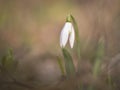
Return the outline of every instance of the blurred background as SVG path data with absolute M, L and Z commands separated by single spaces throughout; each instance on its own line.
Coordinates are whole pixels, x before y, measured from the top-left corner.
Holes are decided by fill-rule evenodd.
M 0 0 L 0 57 L 4 56 L 4 55 L 8 49 L 8 48 L 12 48 L 14 53 L 14 56 L 15 60 L 19 61 L 19 66 L 17 72 L 17 78 L 24 81 L 25 82 L 32 82 L 40 82 L 40 85 L 48 85 L 51 83 L 55 83 L 59 81 L 61 77 L 61 72 L 56 60 L 56 56 L 62 56 L 59 41 L 60 32 L 64 25 L 66 17 L 68 14 L 72 14 L 75 18 L 79 28 L 79 32 L 81 43 L 81 54 L 83 59 L 88 60 L 92 58 L 93 58 L 96 48 L 97 43 L 100 36 L 104 36 L 105 38 L 105 53 L 106 57 L 110 59 L 114 57 L 119 54 L 120 50 L 120 41 L 119 43 L 120 37 L 120 1 L 118 0 Z M 84 63 L 88 66 L 89 69 L 89 67 L 88 63 Z M 74 56 L 75 58 L 75 53 Z M 2 85 L 1 86 L 3 89 Z

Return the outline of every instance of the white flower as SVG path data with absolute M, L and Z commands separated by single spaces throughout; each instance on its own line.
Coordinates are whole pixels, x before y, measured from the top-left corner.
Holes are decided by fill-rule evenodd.
M 69 38 L 70 47 L 73 48 L 75 38 L 75 34 L 73 26 L 71 22 L 66 22 L 61 32 L 60 39 L 60 45 L 63 49 L 67 43 L 67 42 Z

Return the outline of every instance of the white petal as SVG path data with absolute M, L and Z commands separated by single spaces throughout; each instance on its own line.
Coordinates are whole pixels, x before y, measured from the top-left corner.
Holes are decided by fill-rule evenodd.
M 71 29 L 69 40 L 70 46 L 72 49 L 74 44 L 75 38 L 75 34 L 74 29 L 72 24 Z
M 62 48 L 65 47 L 66 44 L 68 40 L 70 29 L 71 31 L 71 23 L 70 22 L 66 22 L 61 32 L 60 39 L 60 45 Z

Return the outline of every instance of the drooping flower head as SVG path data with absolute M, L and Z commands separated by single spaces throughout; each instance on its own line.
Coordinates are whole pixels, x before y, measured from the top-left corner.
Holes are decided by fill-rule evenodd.
M 68 16 L 66 20 L 66 22 L 61 32 L 60 37 L 60 45 L 63 49 L 65 47 L 68 41 L 69 41 L 70 47 L 73 48 L 75 37 L 75 35 L 74 28 L 70 19 L 70 16 Z

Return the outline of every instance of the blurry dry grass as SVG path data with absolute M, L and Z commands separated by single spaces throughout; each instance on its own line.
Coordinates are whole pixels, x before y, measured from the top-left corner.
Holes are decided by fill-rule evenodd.
M 83 83 L 83 90 L 87 90 L 86 88 L 91 84 L 95 86 L 95 90 L 110 90 L 108 83 L 106 80 L 108 72 L 107 65 L 115 65 L 111 70 L 110 74 L 112 77 L 114 84 L 115 90 L 120 90 L 119 82 L 120 84 L 120 74 L 119 70 L 120 66 L 119 62 L 120 58 L 118 53 L 120 52 L 120 41 L 119 43 L 120 35 L 120 26 L 119 28 L 120 20 L 120 1 L 118 0 L 70 0 L 72 1 L 64 0 L 58 0 L 60 1 L 52 0 L 14 0 L 8 1 L 10 0 L 0 0 L 0 56 L 4 55 L 5 52 L 8 47 L 13 47 L 15 55 L 15 59 L 20 61 L 20 64 L 18 70 L 17 78 L 24 82 L 34 86 L 39 87 L 40 88 L 33 88 L 35 90 L 74 90 L 79 87 L 77 87 L 77 82 Z M 75 17 L 79 26 L 80 32 L 81 45 L 81 49 L 83 59 L 81 62 L 81 74 L 75 78 L 71 78 L 70 80 L 62 79 L 61 73 L 55 57 L 59 55 L 61 56 L 61 53 L 59 45 L 59 33 L 65 21 L 65 18 L 68 13 L 72 13 Z M 92 69 L 91 59 L 93 59 L 96 48 L 97 41 L 100 35 L 104 35 L 106 38 L 106 55 L 105 59 L 103 63 L 103 72 L 98 79 L 94 79 L 91 74 L 91 67 Z M 12 84 L 8 83 L 2 83 L 0 86 L 1 90 L 28 90 L 32 88 L 28 88 L 22 87 L 13 83 Z M 76 64 L 76 56 L 74 53 L 75 62 Z M 36 82 L 40 82 L 40 85 L 37 85 Z M 115 57 L 119 57 L 116 60 Z M 119 63 L 116 65 L 113 63 Z

